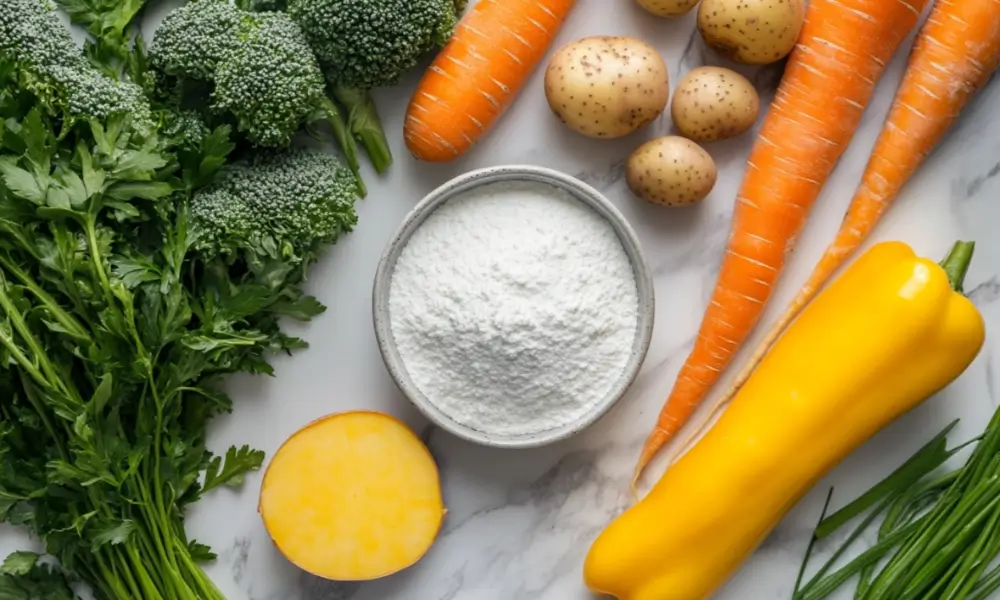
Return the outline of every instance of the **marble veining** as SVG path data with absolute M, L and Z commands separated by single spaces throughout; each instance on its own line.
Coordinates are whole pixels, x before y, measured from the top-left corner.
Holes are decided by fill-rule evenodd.
M 598 141 L 581 138 L 556 123 L 545 102 L 538 72 L 496 129 L 477 149 L 451 165 L 420 165 L 407 155 L 400 136 L 404 108 L 419 75 L 415 73 L 394 90 L 379 90 L 377 98 L 397 159 L 389 176 L 365 173 L 371 194 L 359 205 L 360 226 L 315 265 L 309 285 L 331 310 L 297 332 L 312 342 L 311 350 L 275 361 L 277 378 L 239 378 L 231 383 L 237 411 L 214 424 L 212 447 L 250 443 L 270 453 L 291 433 L 318 415 L 363 407 L 393 413 L 421 432 L 440 465 L 449 514 L 437 543 L 423 561 L 398 575 L 370 583 L 332 583 L 304 573 L 285 561 L 271 544 L 255 510 L 260 475 L 248 477 L 242 490 L 219 490 L 196 507 L 188 519 L 191 536 L 211 545 L 220 556 L 207 571 L 231 600 L 593 600 L 581 582 L 581 565 L 589 543 L 607 522 L 629 504 L 628 479 L 639 448 L 690 346 L 714 282 L 752 135 L 708 146 L 721 171 L 716 189 L 700 207 L 671 209 L 643 204 L 630 196 L 623 181 L 624 157 L 645 139 L 671 131 L 668 116 L 627 139 Z M 645 367 L 627 397 L 601 421 L 574 439 L 536 450 L 508 451 L 475 447 L 428 425 L 393 385 L 378 355 L 371 323 L 371 282 L 383 248 L 408 211 L 424 194 L 452 177 L 473 168 L 513 163 L 542 165 L 575 174 L 609 196 L 636 229 L 655 275 L 658 319 Z M 895 423 L 840 465 L 793 510 L 719 596 L 720 600 L 788 599 L 799 561 L 829 488 L 834 487 L 834 506 L 854 497 L 892 470 L 952 418 L 962 419 L 952 438 L 957 441 L 977 436 L 997 405 L 996 374 L 1000 345 L 1000 239 L 996 232 L 1000 212 L 1000 83 L 983 91 L 886 217 L 872 240 L 902 239 L 927 256 L 941 257 L 956 238 L 977 240 L 977 253 L 965 286 L 987 319 L 989 334 L 985 350 L 965 375 L 945 391 Z M 769 323 L 791 296 L 836 230 L 887 112 L 906 59 L 903 50 L 889 66 L 855 138 L 821 196 L 764 318 Z M 653 43 L 665 56 L 674 83 L 690 68 L 704 64 L 731 65 L 706 48 L 694 30 L 694 14 L 675 21 L 656 21 L 626 0 L 581 0 L 556 42 L 557 46 L 588 35 L 634 35 Z M 750 77 L 767 103 L 782 72 L 774 66 L 761 69 L 736 68 Z M 31 545 L 31 541 L 7 528 L 0 537 L 0 552 Z M 142 27 L 147 39 L 174 0 L 152 7 Z M 818 548 L 827 551 L 839 540 L 833 539 Z

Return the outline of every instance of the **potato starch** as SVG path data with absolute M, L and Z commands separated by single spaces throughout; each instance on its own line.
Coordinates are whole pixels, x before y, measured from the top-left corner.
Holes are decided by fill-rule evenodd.
M 390 322 L 396 344 L 411 379 L 428 400 L 457 422 L 482 432 L 509 435 L 531 435 L 558 427 L 578 419 L 607 395 L 620 376 L 630 355 L 638 323 L 638 294 L 630 261 L 611 225 L 589 207 L 565 191 L 544 183 L 490 183 L 449 201 L 435 210 L 415 232 L 397 260 L 390 287 Z

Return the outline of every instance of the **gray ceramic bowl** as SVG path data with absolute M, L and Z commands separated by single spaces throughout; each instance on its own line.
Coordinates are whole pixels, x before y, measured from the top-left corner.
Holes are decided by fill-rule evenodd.
M 476 170 L 457 177 L 430 193 L 407 216 L 385 250 L 375 276 L 373 295 L 373 313 L 376 338 L 384 361 L 391 376 L 402 391 L 430 420 L 458 437 L 487 446 L 509 448 L 537 447 L 567 438 L 590 426 L 606 413 L 625 393 L 637 376 L 650 344 L 654 319 L 654 291 L 652 279 L 635 233 L 612 203 L 596 190 L 577 179 L 550 169 L 530 166 L 503 166 Z M 610 223 L 617 234 L 632 265 L 638 292 L 638 324 L 630 357 L 618 381 L 609 394 L 580 419 L 560 427 L 528 435 L 500 435 L 476 430 L 454 420 L 425 397 L 413 383 L 399 354 L 391 328 L 389 309 L 390 284 L 397 260 L 413 233 L 434 210 L 449 200 L 473 188 L 500 181 L 531 181 L 549 184 L 566 190 L 593 209 Z

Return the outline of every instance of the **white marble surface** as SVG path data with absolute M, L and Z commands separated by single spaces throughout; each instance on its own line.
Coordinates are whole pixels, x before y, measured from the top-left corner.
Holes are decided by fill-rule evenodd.
M 320 415 L 353 408 L 392 412 L 423 433 L 440 465 L 449 515 L 440 538 L 422 562 L 400 574 L 371 584 L 335 584 L 308 576 L 286 562 L 269 541 L 255 509 L 260 475 L 249 477 L 242 491 L 220 490 L 198 506 L 188 521 L 191 534 L 221 554 L 208 572 L 230 599 L 242 600 L 593 600 L 582 584 L 581 564 L 590 541 L 628 502 L 627 481 L 639 447 L 690 346 L 715 277 L 752 134 L 708 147 L 720 167 L 719 183 L 706 203 L 688 210 L 646 206 L 630 196 L 622 178 L 622 160 L 643 139 L 670 131 L 668 118 L 625 140 L 589 141 L 562 128 L 547 110 L 539 71 L 490 137 L 462 160 L 442 167 L 419 164 L 407 155 L 400 134 L 404 109 L 418 75 L 377 97 L 398 161 L 383 180 L 368 172 L 369 198 L 359 205 L 360 225 L 313 269 L 310 287 L 331 309 L 301 332 L 313 348 L 293 357 L 276 359 L 276 379 L 242 378 L 233 382 L 236 413 L 217 422 L 211 440 L 216 449 L 249 442 L 271 454 L 289 434 Z M 474 168 L 510 163 L 538 164 L 578 175 L 602 191 L 621 209 L 637 231 L 656 278 L 657 314 L 653 343 L 641 375 L 628 396 L 603 420 L 571 441 L 531 451 L 493 450 L 470 445 L 431 427 L 395 389 L 377 352 L 371 319 L 371 283 L 381 251 L 403 217 L 424 194 L 451 177 Z M 888 215 L 874 239 L 902 239 L 932 257 L 942 256 L 955 238 L 976 239 L 979 247 L 966 286 L 988 320 L 990 335 L 981 357 L 957 383 L 890 427 L 849 458 L 800 503 L 718 598 L 725 600 L 787 599 L 802 552 L 829 485 L 836 486 L 835 503 L 851 498 L 889 472 L 949 420 L 962 417 L 955 440 L 978 434 L 997 402 L 993 375 L 1000 359 L 1000 270 L 1000 203 L 1000 121 L 990 118 L 1000 112 L 1000 83 L 983 92 Z M 885 115 L 902 71 L 903 51 L 889 69 L 857 135 L 818 202 L 767 314 L 772 319 L 802 280 L 837 227 Z M 673 22 L 651 19 L 627 0 L 581 0 L 555 43 L 562 44 L 587 35 L 626 34 L 644 38 L 664 53 L 673 82 L 692 66 L 727 63 L 706 49 L 695 32 L 693 14 Z M 741 70 L 752 77 L 766 103 L 771 98 L 780 70 Z M 162 15 L 162 7 L 146 18 L 146 34 Z M 5 531 L 4 550 L 15 540 Z

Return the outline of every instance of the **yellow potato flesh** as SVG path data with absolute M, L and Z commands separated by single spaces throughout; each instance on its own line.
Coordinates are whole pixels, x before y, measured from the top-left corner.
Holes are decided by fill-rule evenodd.
M 392 574 L 417 562 L 429 550 L 440 528 L 444 513 L 437 466 L 425 446 L 404 424 L 385 414 L 366 412 L 336 414 L 314 422 L 289 438 L 273 457 L 262 482 L 259 510 L 265 526 L 277 547 L 293 564 L 317 576 L 338 581 L 370 580 Z

